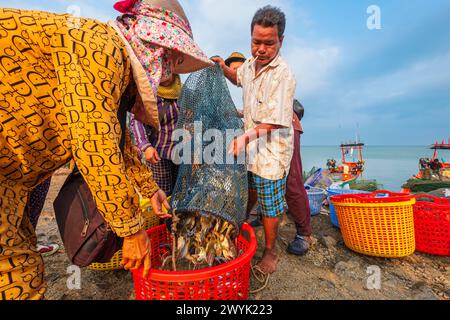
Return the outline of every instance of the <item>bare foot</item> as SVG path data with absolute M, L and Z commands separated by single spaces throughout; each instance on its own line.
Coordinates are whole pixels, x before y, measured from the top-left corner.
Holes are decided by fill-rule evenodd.
M 278 257 L 275 250 L 271 250 L 265 249 L 262 259 L 257 265 L 258 266 L 260 270 L 266 274 L 271 274 L 275 272 L 277 267 L 278 261 Z

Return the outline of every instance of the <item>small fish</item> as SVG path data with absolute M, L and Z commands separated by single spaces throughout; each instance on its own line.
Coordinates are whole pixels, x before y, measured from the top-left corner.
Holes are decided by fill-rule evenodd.
M 181 271 L 196 270 L 216 266 L 231 261 L 237 257 L 237 250 L 231 238 L 235 228 L 233 224 L 229 222 L 203 212 L 194 212 L 180 215 L 180 220 L 175 231 L 175 236 L 176 242 L 175 247 L 176 267 L 177 271 Z M 169 259 L 163 259 L 163 267 L 170 268 Z
M 179 238 L 178 236 L 177 249 L 178 255 L 178 259 L 186 258 L 188 254 L 190 241 L 180 236 Z

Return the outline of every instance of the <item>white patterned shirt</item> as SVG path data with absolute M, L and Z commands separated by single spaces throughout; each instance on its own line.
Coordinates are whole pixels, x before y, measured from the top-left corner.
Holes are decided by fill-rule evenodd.
M 278 125 L 284 127 L 274 131 L 266 137 L 262 137 L 250 143 L 247 147 L 247 170 L 267 180 L 278 180 L 284 178 L 289 172 L 293 151 L 293 103 L 296 86 L 296 81 L 294 75 L 282 57 L 278 55 L 270 64 L 266 66 L 255 77 L 255 58 L 248 59 L 237 71 L 237 84 L 243 88 L 244 118 L 246 132 L 262 124 Z

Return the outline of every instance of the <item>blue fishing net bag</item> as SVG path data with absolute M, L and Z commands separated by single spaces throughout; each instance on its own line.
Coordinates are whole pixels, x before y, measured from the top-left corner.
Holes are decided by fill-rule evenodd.
M 173 155 L 173 161 L 180 165 L 177 180 L 171 200 L 171 205 L 178 215 L 197 212 L 203 215 L 213 215 L 221 218 L 233 224 L 237 235 L 245 219 L 248 196 L 248 180 L 245 162 L 228 154 L 229 147 L 234 137 L 242 133 L 243 123 L 239 116 L 230 94 L 224 75 L 220 67 L 216 66 L 191 74 L 185 82 L 179 101 L 180 107 L 180 115 L 173 139 L 175 143 Z

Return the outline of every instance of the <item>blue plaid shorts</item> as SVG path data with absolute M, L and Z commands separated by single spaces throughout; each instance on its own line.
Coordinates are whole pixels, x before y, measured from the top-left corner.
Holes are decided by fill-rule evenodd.
M 277 180 L 271 180 L 265 179 L 251 172 L 248 172 L 248 181 L 250 190 L 255 190 L 257 194 L 260 213 L 265 217 L 269 218 L 273 218 L 278 217 L 285 213 L 285 208 L 287 207 L 285 198 L 286 192 L 286 187 L 287 175 L 283 179 Z

